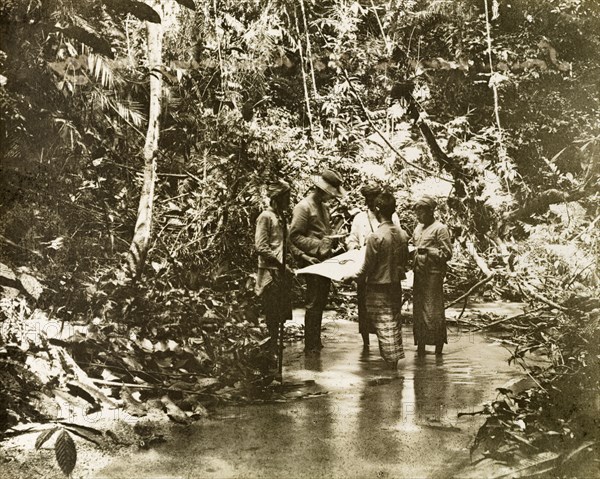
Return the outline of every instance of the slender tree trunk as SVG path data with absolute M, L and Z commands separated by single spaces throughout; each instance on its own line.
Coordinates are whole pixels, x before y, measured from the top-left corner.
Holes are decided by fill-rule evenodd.
M 504 141 L 504 136 L 500 118 L 500 111 L 498 85 L 493 68 L 492 45 L 490 18 L 488 4 L 488 0 L 484 0 L 486 25 L 487 50 L 490 70 L 490 82 L 489 82 L 493 92 L 494 104 L 494 112 L 496 123 L 496 136 L 498 144 L 498 155 L 500 161 L 508 161 L 508 155 Z M 509 180 L 505 179 L 507 189 L 510 193 L 510 185 Z
M 373 0 L 370 0 L 370 3 L 375 16 L 385 45 L 385 49 L 388 56 L 392 55 L 392 51 L 391 44 L 384 30 L 383 25 L 380 18 Z
M 141 275 L 150 243 L 152 227 L 154 197 L 156 177 L 156 161 L 160 129 L 159 124 L 161 109 L 162 79 L 161 67 L 162 63 L 162 40 L 163 32 L 161 24 L 146 22 L 147 32 L 148 64 L 150 75 L 150 95 L 148 125 L 143 153 L 144 161 L 143 182 L 134 234 L 128 255 L 127 264 L 130 276 L 136 278 Z
M 306 40 L 306 55 L 308 60 L 312 82 L 313 92 L 315 99 L 319 98 L 317 89 L 313 63 L 312 56 L 312 50 L 309 32 L 308 27 L 308 22 L 307 22 L 305 9 L 304 0 L 300 0 L 300 4 L 304 27 Z
M 296 30 L 298 37 L 298 50 L 300 58 L 301 71 L 302 75 L 306 109 L 307 116 L 309 121 L 310 135 L 312 136 L 314 132 L 313 125 L 312 113 L 310 103 L 310 98 L 307 83 L 307 77 L 305 69 L 305 62 L 302 44 L 301 39 L 301 35 L 298 17 L 295 13 L 295 22 Z

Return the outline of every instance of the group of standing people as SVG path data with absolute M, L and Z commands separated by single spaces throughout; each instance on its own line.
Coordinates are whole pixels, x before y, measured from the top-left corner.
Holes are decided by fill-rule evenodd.
M 436 354 L 441 354 L 447 338 L 443 298 L 443 283 L 447 262 L 452 254 L 451 239 L 447 227 L 435 219 L 436 202 L 431 196 L 424 196 L 415 203 L 415 211 L 418 222 L 412 238 L 414 249 L 409 254 L 409 237 L 400 225 L 394 195 L 371 183 L 362 189 L 367 208 L 355 216 L 346 244 L 347 249 L 365 248 L 365 260 L 359 272 L 348 279 L 356 279 L 357 291 L 359 330 L 365 347 L 369 347 L 369 334 L 377 334 L 381 355 L 391 369 L 396 369 L 400 359 L 404 358 L 401 329 L 402 282 L 411 263 L 414 274 L 413 295 L 413 334 L 418 353 L 425 354 L 425 345 L 434 345 Z M 267 186 L 271 205 L 257 219 L 255 244 L 258 255 L 257 293 L 261 299 L 270 336 L 269 343 L 274 352 L 281 333 L 281 324 L 291 318 L 291 291 L 293 272 L 289 265 L 293 262 L 298 267 L 319 263 L 331 257 L 338 238 L 333 233 L 328 202 L 345 194 L 341 176 L 333 170 L 324 170 L 306 196 L 294 207 L 289 227 L 286 216 L 290 201 L 290 186 L 281 179 Z M 330 279 L 319 275 L 305 274 L 306 289 L 305 294 L 306 304 L 304 341 L 306 354 L 318 354 L 323 347 L 321 336 L 322 317 L 327 304 L 331 283 Z

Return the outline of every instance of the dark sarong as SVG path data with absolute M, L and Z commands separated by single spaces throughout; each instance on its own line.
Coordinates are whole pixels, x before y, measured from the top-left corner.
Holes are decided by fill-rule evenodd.
M 260 297 L 263 310 L 265 314 L 265 319 L 268 324 L 279 323 L 292 319 L 292 305 L 291 296 L 292 280 L 289 274 L 282 274 L 278 272 L 273 275 L 273 279 L 270 283 L 266 285 Z
M 373 324 L 369 320 L 366 308 L 366 282 L 363 280 L 359 280 L 357 283 L 357 300 L 358 312 L 359 334 L 375 334 L 376 332 Z
M 384 360 L 392 363 L 405 357 L 402 341 L 401 322 L 400 311 L 402 294 L 400 285 L 388 285 L 367 285 L 366 300 L 366 309 L 369 322 L 374 326 L 378 338 L 380 353 Z
M 413 295 L 413 318 L 414 322 L 413 329 L 414 339 L 415 345 L 438 345 L 447 343 L 447 333 L 444 306 L 443 287 L 444 275 L 440 273 L 418 273 L 416 272 L 414 276 Z

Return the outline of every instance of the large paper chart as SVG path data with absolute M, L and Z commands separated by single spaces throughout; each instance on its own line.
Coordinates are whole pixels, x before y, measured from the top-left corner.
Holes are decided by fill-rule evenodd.
M 343 277 L 353 275 L 358 273 L 363 264 L 365 256 L 365 248 L 349 251 L 334 257 L 328 259 L 320 263 L 312 265 L 296 270 L 296 274 L 313 274 L 326 277 L 339 282 Z
M 296 275 L 305 274 L 313 274 L 323 276 L 331 279 L 335 281 L 340 281 L 344 277 L 353 275 L 359 272 L 364 262 L 366 248 L 362 248 L 349 251 L 334 257 L 328 259 L 318 264 L 308 266 L 295 271 Z M 402 288 L 407 289 L 412 288 L 413 280 L 413 275 L 412 271 L 406 271 L 406 279 L 402 281 Z

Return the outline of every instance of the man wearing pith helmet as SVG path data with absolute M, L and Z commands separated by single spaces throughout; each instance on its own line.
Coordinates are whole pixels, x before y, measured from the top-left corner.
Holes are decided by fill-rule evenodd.
M 290 229 L 290 240 L 297 249 L 297 262 L 300 267 L 321 262 L 331 256 L 333 243 L 329 209 L 327 204 L 331 199 L 342 196 L 346 193 L 342 186 L 342 178 L 338 172 L 327 168 L 314 180 L 314 184 L 307 196 L 294 207 Z M 322 349 L 321 336 L 321 326 L 323 313 L 328 301 L 331 280 L 321 276 L 308 274 L 304 276 L 306 283 L 305 343 L 305 353 L 317 353 Z

